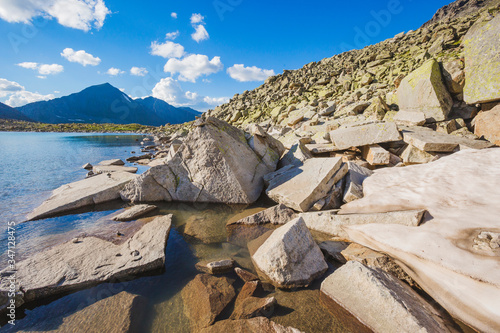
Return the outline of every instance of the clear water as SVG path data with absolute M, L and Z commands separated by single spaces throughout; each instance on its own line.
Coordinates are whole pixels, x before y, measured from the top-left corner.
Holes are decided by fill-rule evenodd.
M 147 299 L 142 332 L 189 332 L 188 318 L 184 316 L 181 290 L 197 273 L 194 265 L 201 260 L 213 260 L 231 257 L 241 267 L 254 271 L 247 248 L 227 243 L 226 222 L 236 220 L 268 207 L 272 203 L 262 200 L 251 206 L 241 206 L 171 203 L 160 204 L 160 210 L 151 214 L 174 214 L 173 224 L 166 250 L 166 262 L 164 271 L 125 281 L 104 284 L 29 306 L 18 311 L 18 320 L 15 327 L 6 324 L 0 331 L 47 331 L 57 329 L 63 318 L 104 298 L 126 291 L 143 296 Z M 0 248 L 3 254 L 6 244 L 6 221 L 22 222 L 25 215 L 49 196 L 52 190 L 64 184 L 84 178 L 86 171 L 80 167 L 87 162 L 94 163 L 107 159 L 129 157 L 132 150 L 140 153 L 139 142 L 142 136 L 73 134 L 61 133 L 0 133 L 0 152 L 2 157 L 0 166 L 0 221 L 2 229 Z M 25 223 L 17 223 L 18 260 L 24 257 L 82 233 L 93 234 L 105 234 L 128 225 L 111 221 L 108 217 L 126 205 L 122 201 L 94 207 L 91 211 Z M 277 297 L 278 305 L 271 319 L 283 325 L 295 327 L 306 332 L 343 332 L 347 331 L 319 300 L 319 282 L 309 289 L 288 292 L 276 291 L 269 295 Z M 196 238 L 185 233 L 185 225 L 194 220 L 201 221 Z M 235 289 L 241 288 L 242 282 L 233 274 Z M 4 267 L 5 259 L 2 255 L 1 262 Z M 139 172 L 145 171 L 141 166 Z

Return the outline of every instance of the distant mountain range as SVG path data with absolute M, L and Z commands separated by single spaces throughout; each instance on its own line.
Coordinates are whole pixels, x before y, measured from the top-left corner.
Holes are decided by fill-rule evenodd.
M 177 108 L 161 100 L 151 97 L 133 100 L 127 95 L 108 83 L 92 86 L 71 95 L 51 100 L 32 103 L 17 108 L 21 115 L 34 121 L 46 123 L 105 123 L 126 124 L 135 123 L 152 126 L 161 126 L 167 123 L 174 124 L 182 123 L 194 120 L 201 113 L 193 109 L 184 107 Z M 19 119 L 6 114 L 5 118 Z M 1 118 L 4 113 L 0 113 Z
M 16 109 L 2 103 L 0 103 L 0 119 L 9 119 L 18 120 L 29 121 L 32 119 L 30 119 L 22 113 Z

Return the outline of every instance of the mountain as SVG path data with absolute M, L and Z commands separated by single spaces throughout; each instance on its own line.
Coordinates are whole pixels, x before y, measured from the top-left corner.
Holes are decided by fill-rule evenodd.
M 28 104 L 18 108 L 24 115 L 36 121 L 47 123 L 105 123 L 126 124 L 135 123 L 152 126 L 160 126 L 168 123 L 175 124 L 194 120 L 200 113 L 190 108 L 176 108 L 161 100 L 151 97 L 133 100 L 130 97 L 108 83 L 89 87 L 80 92 L 48 101 L 42 101 Z
M 30 119 L 22 113 L 16 109 L 2 103 L 0 103 L 0 119 L 8 119 L 17 120 L 30 121 Z

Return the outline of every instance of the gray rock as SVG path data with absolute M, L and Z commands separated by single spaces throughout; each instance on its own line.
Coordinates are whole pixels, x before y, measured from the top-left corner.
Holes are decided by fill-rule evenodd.
M 94 166 L 92 169 L 95 174 L 105 173 L 118 172 L 123 172 L 136 173 L 138 169 L 137 167 L 129 167 L 113 165 L 107 166 L 103 166 L 97 165 L 99 166 Z
M 157 209 L 157 206 L 153 205 L 150 205 L 144 204 L 142 205 L 135 205 L 130 208 L 127 209 L 123 212 L 113 217 L 112 219 L 116 221 L 129 221 L 137 219 L 137 218 Z
M 490 142 L 478 140 L 472 140 L 461 137 L 433 131 L 431 130 L 423 130 L 417 127 L 412 127 L 403 130 L 403 140 L 407 143 L 423 151 L 430 152 L 453 152 L 456 148 L 465 149 L 482 149 L 494 146 Z
M 397 125 L 410 126 L 420 126 L 425 124 L 426 122 L 426 116 L 424 112 L 418 111 L 409 111 L 401 110 L 394 115 L 393 120 Z
M 341 158 L 337 157 L 335 158 L 315 158 L 306 160 L 302 166 L 292 168 L 271 180 L 266 191 L 267 195 L 276 202 L 281 203 L 295 210 L 304 212 L 309 210 L 316 202 L 326 196 L 337 182 L 344 177 L 347 172 L 347 166 L 343 164 Z
M 288 165 L 298 166 L 303 165 L 304 161 L 313 157 L 311 153 L 307 147 L 301 141 L 291 147 L 291 149 L 284 155 L 283 155 L 278 164 L 278 169 Z
M 414 291 L 395 278 L 380 269 L 369 268 L 356 261 L 351 261 L 338 269 L 324 280 L 321 286 L 321 292 L 332 299 L 338 304 L 346 309 L 364 324 L 375 332 L 451 332 L 437 311 Z
M 26 303 L 71 291 L 86 288 L 100 283 L 128 277 L 132 275 L 161 268 L 165 262 L 165 249 L 171 226 L 172 215 L 165 215 L 157 218 L 143 226 L 137 233 L 120 245 L 114 244 L 95 237 L 89 237 L 81 238 L 77 243 L 70 241 L 53 247 L 38 253 L 16 264 L 16 281 L 18 288 L 24 293 L 23 298 Z M 8 275 L 5 270 L 1 272 L 0 287 L 0 294 L 7 293 L 9 284 Z
M 423 164 L 431 162 L 438 159 L 437 155 L 426 152 L 419 149 L 410 144 L 404 149 L 404 150 L 401 154 L 401 158 L 405 165 L 419 164 Z
M 256 225 L 268 223 L 276 225 L 282 225 L 296 218 L 296 213 L 292 210 L 282 204 L 280 204 L 244 218 L 234 222 L 228 223 L 227 226 L 236 225 Z
M 97 165 L 104 166 L 121 166 L 125 165 L 125 161 L 124 163 L 121 159 L 113 159 L 109 160 L 106 160 L 102 161 Z
M 383 148 L 377 144 L 372 144 L 374 145 L 370 145 L 362 147 L 362 155 L 365 160 L 371 165 L 388 165 L 390 162 L 390 153 Z
M 344 193 L 343 197 L 343 201 L 347 203 L 358 199 L 363 197 L 363 189 L 362 184 L 364 180 L 368 177 L 374 172 L 357 164 L 352 162 L 347 162 L 349 172 L 346 177 L 346 184 Z
M 252 259 L 256 266 L 266 277 L 270 279 L 275 286 L 282 288 L 290 288 L 307 286 L 316 278 L 322 276 L 328 267 L 319 248 L 313 239 L 304 222 L 301 218 L 298 218 L 275 230 L 271 235 L 257 250 L 253 255 Z
M 78 208 L 89 206 L 114 200 L 120 198 L 120 192 L 126 185 L 138 176 L 127 172 L 113 172 L 110 176 L 103 174 L 98 175 L 72 183 L 64 185 L 53 191 L 51 197 L 45 201 L 38 207 L 31 212 L 26 218 L 30 221 L 50 217 L 62 213 L 66 213 Z
M 86 163 L 86 164 L 82 166 L 82 168 L 87 170 L 91 170 L 93 167 L 90 163 Z
M 344 150 L 353 147 L 357 147 L 379 143 L 395 141 L 401 140 L 401 136 L 395 123 L 375 123 L 369 125 L 349 127 L 350 128 L 341 128 L 330 132 L 330 137 L 333 144 L 339 150 Z

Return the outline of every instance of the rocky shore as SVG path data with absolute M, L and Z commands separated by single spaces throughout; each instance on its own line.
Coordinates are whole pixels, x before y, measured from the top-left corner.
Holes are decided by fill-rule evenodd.
M 250 267 L 239 267 L 231 257 L 196 264 L 199 274 L 181 289 L 184 313 L 192 332 L 240 331 L 245 332 L 301 332 L 296 328 L 283 326 L 272 320 L 273 311 L 281 305 L 273 290 L 312 290 L 314 284 L 320 284 L 320 297 L 326 311 L 356 332 L 452 332 L 463 331 L 451 317 L 480 332 L 500 332 L 500 147 L 500 6 L 495 2 L 474 2 L 460 16 L 452 6 L 436 15 L 440 16 L 416 31 L 405 32 L 379 44 L 348 52 L 269 78 L 263 86 L 234 97 L 229 103 L 206 113 L 194 122 L 155 136 L 155 141 L 127 161 L 151 167 L 139 176 L 121 160 L 105 161 L 96 166 L 87 165 L 89 178 L 57 188 L 49 199 L 27 216 L 27 220 L 37 220 L 121 198 L 131 206 L 115 218 L 128 221 L 150 213 L 157 217 L 119 245 L 89 237 L 56 246 L 19 263 L 17 268 L 19 305 L 108 281 L 121 276 L 138 274 L 161 268 L 168 257 L 165 250 L 173 216 L 156 216 L 154 202 L 177 202 L 250 205 L 265 195 L 277 205 L 227 223 L 227 241 L 250 252 Z M 207 243 L 216 243 L 198 236 L 205 226 L 202 218 L 187 222 L 183 233 Z M 1 295 L 6 301 L 8 273 L 1 271 Z M 316 232 L 323 234 L 323 241 L 317 241 Z M 118 294 L 123 298 L 133 301 L 133 296 Z M 82 311 L 92 312 L 98 303 Z

